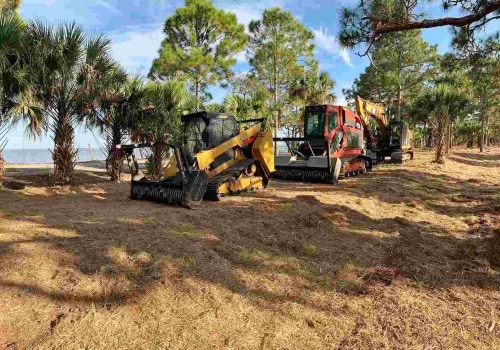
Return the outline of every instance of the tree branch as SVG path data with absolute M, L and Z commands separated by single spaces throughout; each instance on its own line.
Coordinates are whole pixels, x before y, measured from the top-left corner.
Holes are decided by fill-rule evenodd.
M 376 36 L 387 33 L 417 29 L 431 28 L 443 26 L 447 26 L 462 27 L 480 20 L 489 14 L 500 9 L 500 1 L 496 1 L 485 6 L 482 10 L 470 15 L 459 17 L 447 17 L 438 19 L 426 20 L 415 22 L 409 22 L 397 24 L 392 24 L 382 25 L 378 28 L 373 28 L 373 36 Z M 369 18 L 371 20 L 381 23 L 380 20 Z

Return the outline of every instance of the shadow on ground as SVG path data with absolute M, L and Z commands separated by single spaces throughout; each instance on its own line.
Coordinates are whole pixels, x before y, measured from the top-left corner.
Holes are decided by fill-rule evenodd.
M 398 278 L 430 288 L 446 288 L 454 286 L 473 286 L 483 288 L 500 288 L 500 276 L 491 270 L 492 263 L 498 263 L 491 249 L 491 238 L 499 227 L 500 198 L 497 186 L 474 178 L 466 179 L 397 166 L 381 166 L 370 174 L 341 182 L 338 186 L 274 181 L 270 190 L 219 203 L 205 202 L 200 209 L 191 211 L 185 209 L 129 200 L 129 183 L 110 184 L 102 172 L 79 171 L 77 177 L 82 186 L 65 194 L 56 191 L 34 192 L 29 196 L 9 191 L 0 191 L 3 218 L 0 233 L 18 232 L 0 242 L 0 287 L 19 288 L 25 292 L 57 300 L 104 303 L 126 300 L 168 280 L 176 281 L 178 288 L 183 288 L 183 280 L 192 276 L 221 285 L 248 297 L 267 302 L 287 300 L 310 304 L 303 291 L 316 291 L 360 294 L 366 293 L 369 278 L 384 270 L 387 276 L 378 276 L 384 284 Z M 450 228 L 404 214 L 389 215 L 382 219 L 375 219 L 347 205 L 322 200 L 330 194 L 342 194 L 393 205 L 405 205 L 416 210 L 420 208 L 451 218 L 471 216 L 468 230 L 459 235 Z M 48 251 L 61 252 L 65 258 L 57 258 L 53 268 L 53 284 L 48 284 L 37 277 L 29 283 L 6 278 L 28 252 L 19 247 L 38 245 Z M 43 175 L 16 175 L 15 179 L 24 180 L 36 189 L 47 185 L 48 178 Z M 454 153 L 458 158 L 473 162 L 498 161 L 499 156 Z M 98 283 L 98 287 L 85 289 L 79 285 L 85 278 Z M 31 223 L 37 234 L 23 233 L 22 223 Z
M 63 301 L 104 303 L 125 301 L 168 279 L 177 281 L 177 287 L 183 288 L 182 279 L 192 276 L 224 286 L 233 291 L 262 302 L 287 301 L 310 303 L 303 291 L 312 291 L 366 294 L 366 278 L 381 268 L 390 270 L 389 276 L 381 277 L 383 283 L 391 283 L 396 276 L 432 288 L 459 286 L 474 286 L 484 288 L 500 288 L 500 277 L 489 273 L 487 236 L 469 240 L 454 238 L 451 233 L 426 221 L 415 221 L 407 217 L 396 217 L 377 220 L 343 205 L 324 204 L 315 195 L 298 195 L 292 199 L 261 193 L 245 197 L 242 201 L 207 202 L 198 210 L 192 211 L 145 202 L 130 201 L 127 197 L 128 184 L 106 184 L 101 201 L 81 193 L 70 196 L 40 196 L 26 204 L 21 201 L 11 201 L 8 208 L 9 215 L 3 219 L 4 225 L 14 225 L 28 221 L 42 228 L 54 228 L 76 232 L 66 237 L 46 235 L 23 240 L 17 239 L 0 243 L 0 275 L 4 276 L 23 258 L 17 246 L 33 244 L 50 247 L 76 257 L 55 269 L 59 271 L 74 267 L 82 274 L 56 277 L 57 283 L 51 289 L 35 284 L 14 282 L 4 277 L 0 281 L 2 288 L 19 288 L 25 292 Z M 472 191 L 476 185 L 460 181 L 448 188 L 438 185 L 452 180 L 440 176 L 425 178 L 423 174 L 398 170 L 405 196 L 398 201 L 423 200 L 424 193 L 414 188 L 414 179 L 440 194 L 444 191 Z M 381 200 L 390 200 L 376 183 L 395 176 L 390 169 L 376 173 L 375 182 L 368 177 L 360 180 L 362 188 L 370 184 L 369 191 L 343 185 L 341 190 L 365 196 L 374 196 Z M 99 276 L 105 281 L 121 281 L 123 288 L 117 286 L 85 292 L 77 286 L 85 275 L 92 280 Z M 0 191 L 0 198 L 4 200 L 13 194 Z M 318 192 L 325 192 L 326 188 L 320 187 Z M 342 277 L 348 270 L 349 278 Z M 166 267 L 172 272 L 165 275 Z

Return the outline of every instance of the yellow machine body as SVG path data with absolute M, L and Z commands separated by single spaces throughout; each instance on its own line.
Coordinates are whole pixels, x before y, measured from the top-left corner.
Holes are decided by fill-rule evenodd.
M 207 191 L 211 199 L 219 199 L 220 196 L 239 193 L 245 191 L 265 188 L 274 169 L 274 152 L 272 134 L 270 130 L 263 130 L 261 122 L 249 126 L 240 126 L 236 135 L 216 146 L 193 154 L 195 162 L 194 167 L 206 174 L 209 184 Z M 174 177 L 179 172 L 176 159 L 173 155 L 164 170 L 164 178 Z M 226 154 L 232 154 L 228 158 Z M 223 158 L 222 162 L 217 160 Z
M 272 173 L 275 171 L 274 162 L 274 145 L 272 132 L 268 129 L 267 131 L 259 132 L 255 141 L 252 147 L 252 153 L 255 159 L 256 159 L 264 166 L 267 173 Z
M 178 171 L 176 158 L 172 155 L 173 156 L 169 157 L 168 163 L 164 170 L 164 177 L 168 178 L 171 177 L 175 176 Z

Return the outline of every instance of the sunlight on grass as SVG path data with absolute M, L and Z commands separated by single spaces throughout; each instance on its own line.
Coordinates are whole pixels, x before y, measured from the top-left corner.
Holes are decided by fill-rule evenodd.
M 366 287 L 362 279 L 362 278 L 366 270 L 358 265 L 358 264 L 350 262 L 345 264 L 336 271 L 334 287 L 335 291 L 348 294 L 362 294 L 366 292 Z
M 253 250 L 241 249 L 236 252 L 236 254 L 245 262 L 251 262 L 262 263 L 270 258 L 271 257 L 267 254 L 263 252 L 258 250 Z
M 17 192 L 17 198 L 20 200 L 29 200 L 31 196 L 23 192 L 19 192 L 18 194 Z
M 153 218 L 144 218 L 143 220 L 142 218 L 142 223 L 148 225 L 156 224 L 156 220 Z
M 293 208 L 293 204 L 292 200 L 288 199 L 286 199 L 280 203 L 280 211 L 285 212 L 291 212 Z
M 119 218 L 118 217 L 117 222 L 121 224 L 134 225 L 143 225 L 143 224 L 147 225 L 151 225 L 156 223 L 156 220 L 152 218 Z
M 196 229 L 190 224 L 181 224 L 177 230 L 171 230 L 167 232 L 167 235 L 178 237 L 200 238 L 205 236 L 207 234 L 206 231 Z
M 121 224 L 132 225 L 141 225 L 143 224 L 143 220 L 139 218 L 119 218 L 118 217 L 117 222 Z
M 303 249 L 304 256 L 305 255 L 310 257 L 314 257 L 318 256 L 318 248 L 313 244 L 304 244 Z
M 185 255 L 187 256 L 182 256 L 179 262 L 181 266 L 181 267 L 186 268 L 192 268 L 194 265 L 194 259 L 190 256 Z
M 348 180 L 335 186 L 294 184 L 277 181 L 261 195 L 225 198 L 219 204 L 205 203 L 202 212 L 175 210 L 144 210 L 149 204 L 133 201 L 122 207 L 115 205 L 126 200 L 129 185 L 102 184 L 109 202 L 92 199 L 99 189 L 89 184 L 84 194 L 64 197 L 64 207 L 50 188 L 51 196 L 32 195 L 29 202 L 18 202 L 17 193 L 1 192 L 0 226 L 0 348 L 6 333 L 11 348 L 54 349 L 64 347 L 110 348 L 123 347 L 161 348 L 167 345 L 174 348 L 324 349 L 331 348 L 374 349 L 411 348 L 499 348 L 500 328 L 498 290 L 500 274 L 500 238 L 492 240 L 499 219 L 496 200 L 500 199 L 490 178 L 476 183 L 452 180 L 476 176 L 470 166 L 457 171 L 453 164 L 440 181 L 426 181 L 437 175 L 429 167 L 430 152 L 419 152 L 414 162 L 399 166 L 385 165 L 363 178 Z M 32 220 L 44 214 L 51 226 Z
M 269 254 L 259 250 L 250 250 L 242 249 L 237 251 L 237 256 L 250 266 L 255 272 L 259 271 L 262 273 L 278 272 L 293 275 L 299 275 L 305 278 L 310 282 L 316 285 L 325 285 L 325 282 L 328 278 L 319 274 L 316 268 L 315 268 L 309 263 L 292 256 L 277 256 Z

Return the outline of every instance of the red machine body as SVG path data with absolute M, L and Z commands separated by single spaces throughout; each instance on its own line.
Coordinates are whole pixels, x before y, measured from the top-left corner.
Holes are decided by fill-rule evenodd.
M 348 176 L 357 174 L 371 169 L 371 159 L 365 156 L 364 139 L 364 133 L 361 118 L 346 107 L 333 105 L 306 106 L 304 117 L 304 138 L 275 138 L 275 143 L 286 142 L 288 152 L 282 153 L 279 146 L 275 159 L 276 177 L 288 180 L 319 182 L 330 182 L 335 181 L 341 176 Z

